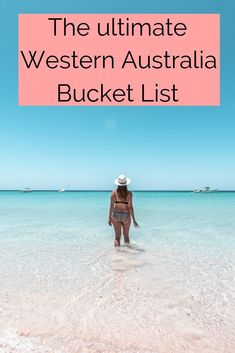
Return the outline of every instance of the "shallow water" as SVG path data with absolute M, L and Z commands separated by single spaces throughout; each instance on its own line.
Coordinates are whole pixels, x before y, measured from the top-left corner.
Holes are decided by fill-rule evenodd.
M 101 192 L 57 193 L 36 192 L 27 194 L 18 192 L 0 192 L 0 353 L 53 353 L 184 353 L 231 353 L 235 351 L 234 332 L 235 326 L 234 283 L 235 241 L 235 193 L 198 194 L 188 193 L 134 192 L 134 202 L 139 229 L 131 228 L 131 246 L 118 249 L 113 248 L 113 230 L 107 224 L 107 211 L 109 204 L 109 193 Z

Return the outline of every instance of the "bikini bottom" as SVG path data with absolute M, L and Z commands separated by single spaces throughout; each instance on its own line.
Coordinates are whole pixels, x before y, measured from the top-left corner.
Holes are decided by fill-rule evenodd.
M 114 211 L 113 213 L 113 217 L 115 221 L 117 221 L 122 222 L 127 220 L 130 215 L 129 213 L 125 212 Z

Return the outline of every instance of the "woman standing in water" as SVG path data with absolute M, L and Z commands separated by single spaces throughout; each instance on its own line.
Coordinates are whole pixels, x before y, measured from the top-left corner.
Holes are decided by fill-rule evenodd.
M 129 244 L 129 232 L 131 221 L 131 217 L 134 225 L 137 229 L 139 226 L 135 219 L 133 206 L 132 203 L 132 193 L 127 189 L 127 185 L 132 181 L 124 175 L 120 175 L 117 179 L 114 180 L 114 183 L 118 186 L 117 189 L 112 192 L 111 197 L 109 215 L 109 219 L 108 223 L 111 227 L 113 225 L 115 233 L 115 237 L 114 246 L 120 246 L 120 240 L 123 232 L 124 240 L 125 244 Z

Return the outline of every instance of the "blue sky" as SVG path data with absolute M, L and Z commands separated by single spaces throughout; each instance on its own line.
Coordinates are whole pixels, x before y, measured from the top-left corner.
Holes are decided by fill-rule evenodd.
M 208 185 L 222 189 L 235 189 L 235 111 L 234 104 L 235 92 L 233 79 L 235 75 L 233 38 L 235 37 L 234 20 L 235 4 L 229 0 L 213 2 L 209 0 L 200 1 L 196 0 L 164 0 L 124 1 L 88 0 L 84 1 L 56 0 L 46 2 L 39 0 L 1 0 L 0 9 L 3 15 L 0 22 L 1 36 L 1 54 L 0 59 L 1 77 L 0 134 L 0 189 L 16 189 L 24 187 L 43 189 L 51 189 L 70 186 L 71 189 L 112 189 L 113 179 L 123 172 L 133 179 L 132 189 L 189 189 Z M 216 107 L 17 107 L 17 13 L 81 13 L 221 13 L 221 107 Z

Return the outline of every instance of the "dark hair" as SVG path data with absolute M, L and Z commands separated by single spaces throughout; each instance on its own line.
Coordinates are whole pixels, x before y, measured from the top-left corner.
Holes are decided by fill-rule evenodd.
M 120 198 L 124 200 L 126 200 L 128 195 L 128 190 L 126 185 L 124 186 L 118 186 L 117 188 L 117 192 Z

